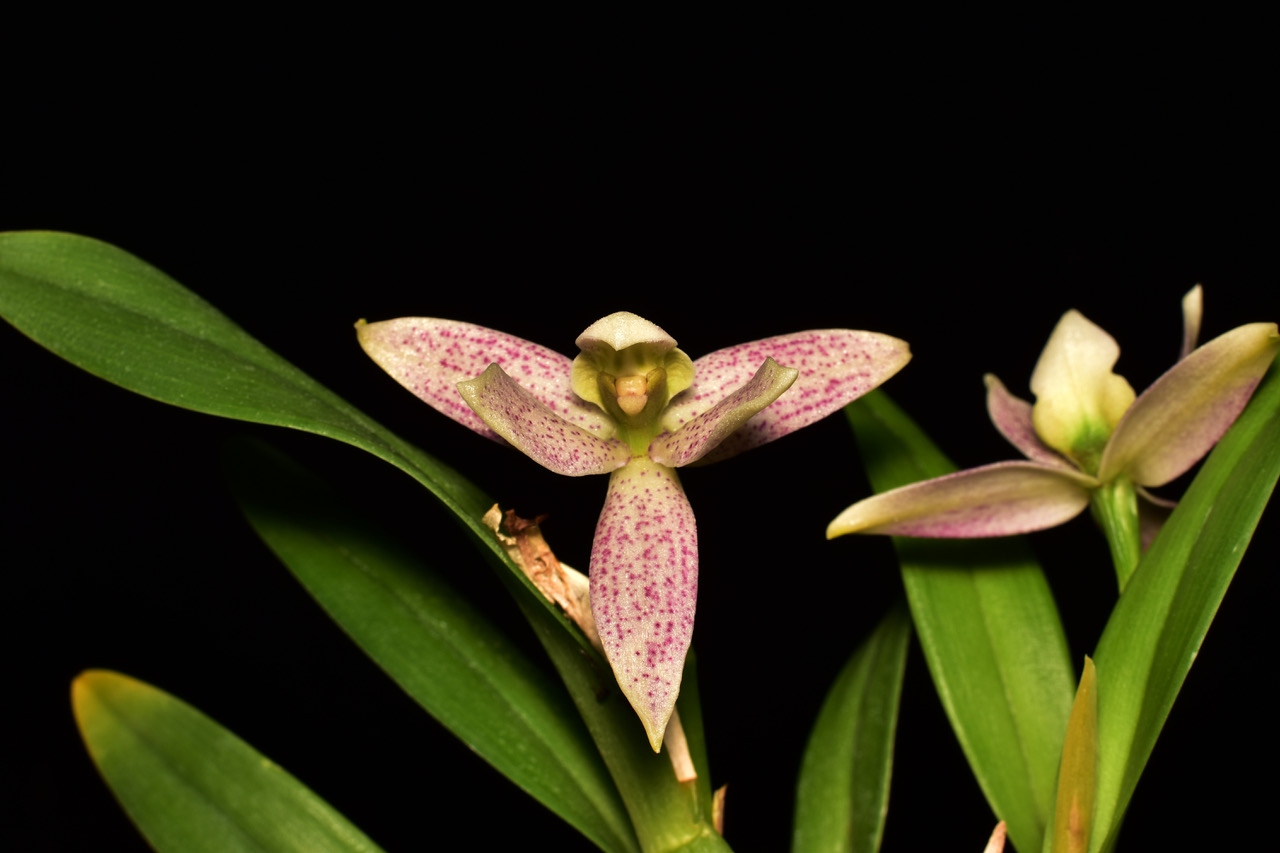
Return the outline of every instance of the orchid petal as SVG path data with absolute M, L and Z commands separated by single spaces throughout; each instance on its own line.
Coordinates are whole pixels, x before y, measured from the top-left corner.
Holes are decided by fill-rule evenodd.
M 846 509 L 830 523 L 826 533 L 829 539 L 849 533 L 889 534 L 928 538 L 975 538 L 1011 535 L 1049 528 L 1067 521 L 1079 514 L 1089 503 L 1090 489 L 1099 485 L 1095 479 L 1081 473 L 1031 462 L 1014 461 L 992 464 L 905 486 L 867 498 Z
M 1184 335 L 1179 360 L 1183 359 L 1195 349 L 1199 338 L 1203 308 L 1203 295 L 1201 285 L 1197 284 L 1183 297 L 1182 304 Z
M 1137 399 L 1116 428 L 1103 453 L 1098 476 L 1106 481 L 1124 472 L 1138 485 L 1161 486 L 1185 472 L 1213 446 L 1232 424 L 1280 349 L 1280 336 L 1274 323 L 1252 323 L 1232 330 L 1196 349 L 1158 379 Z
M 468 323 L 440 319 L 407 317 L 381 322 L 356 324 L 360 344 L 369 356 L 403 386 L 437 410 L 474 431 L 494 440 L 502 441 L 459 397 L 456 383 L 476 377 L 493 362 L 501 366 L 539 400 L 569 422 L 607 440 L 614 432 L 613 422 L 601 410 L 575 397 L 570 386 L 570 358 L 518 337 Z
M 702 462 L 717 461 L 773 440 L 823 418 L 885 381 L 903 367 L 911 357 L 907 343 L 899 339 L 872 332 L 835 329 L 809 331 L 774 337 L 719 350 L 694 361 L 694 384 L 673 400 L 663 415 L 662 428 L 673 433 L 697 416 L 703 414 L 748 381 L 765 358 L 771 357 L 781 365 L 798 370 L 798 377 L 790 389 L 717 446 Z
M 1111 371 L 1121 351 L 1112 337 L 1077 311 L 1071 310 L 1064 315 L 1055 328 L 1033 372 L 1031 387 L 1037 399 L 1033 409 L 1033 420 L 1037 434 L 1046 444 L 1081 464 L 1087 470 L 1093 470 L 1107 437 L 1134 399 L 1134 392 L 1126 380 Z
M 1031 404 L 1010 393 L 994 374 L 985 374 L 984 381 L 988 390 L 987 405 L 990 418 L 997 429 L 1006 439 L 1031 460 L 1050 466 L 1070 469 L 1074 467 L 1065 458 L 1041 441 L 1034 428 Z
M 535 461 L 554 472 L 570 476 L 609 473 L 626 464 L 631 455 L 628 446 L 615 439 L 602 439 L 568 422 L 547 407 L 530 392 L 510 377 L 495 363 L 474 379 L 457 383 L 457 393 L 492 430 Z
M 611 475 L 608 494 L 596 528 L 589 570 L 591 607 L 604 649 L 619 685 L 643 723 L 655 752 L 659 749 L 679 692 L 682 672 L 693 629 L 697 590 L 698 558 L 694 516 L 674 470 L 637 456 L 627 466 Z
M 664 433 L 651 443 L 648 450 L 649 459 L 670 467 L 682 467 L 699 459 L 716 447 L 755 414 L 772 403 L 793 384 L 798 374 L 796 369 L 780 367 L 772 358 L 766 358 L 765 362 L 748 382 L 726 397 L 708 411 L 691 419 L 675 433 Z

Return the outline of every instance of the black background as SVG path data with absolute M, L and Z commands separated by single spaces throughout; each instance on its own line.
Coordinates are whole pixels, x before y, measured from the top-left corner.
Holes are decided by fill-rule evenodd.
M 1197 281 L 1206 287 L 1205 339 L 1245 322 L 1277 319 L 1273 177 L 1262 56 L 1238 31 L 1064 36 L 1054 27 L 1026 27 L 1016 39 L 973 40 L 937 22 L 900 27 L 816 21 L 796 30 L 763 20 L 683 38 L 644 38 L 603 25 L 589 37 L 542 39 L 489 22 L 472 29 L 338 20 L 211 32 L 201 23 L 110 43 L 94 31 L 36 33 L 34 57 L 6 90 L 1 228 L 73 230 L 112 242 L 162 268 L 358 408 L 467 473 L 506 506 L 552 516 L 543 528 L 562 559 L 583 568 L 606 481 L 560 478 L 457 427 L 407 395 L 361 354 L 350 326 L 358 318 L 435 315 L 489 325 L 572 354 L 574 337 L 594 319 L 622 309 L 660 323 L 691 356 L 771 334 L 834 326 L 874 329 L 910 340 L 915 360 L 886 387 L 964 468 L 1014 456 L 985 418 L 981 375 L 992 370 L 1022 396 L 1038 353 L 1060 313 L 1074 306 L 1112 333 L 1124 350 L 1118 368 L 1139 391 L 1174 361 L 1180 339 L 1179 297 Z M 382 462 L 326 440 L 210 418 L 136 397 L 79 371 L 3 327 L 5 469 L 0 481 L 5 548 L 6 828 L 25 850 L 146 850 L 83 753 L 66 698 L 71 678 L 87 667 L 117 668 L 192 702 L 301 778 L 391 851 L 449 848 L 467 838 L 486 850 L 542 842 L 570 851 L 591 846 L 468 752 L 362 656 L 255 539 L 222 485 L 217 458 L 227 436 L 256 433 L 308 462 L 398 530 L 542 659 L 509 599 L 430 496 Z M 901 592 L 887 540 L 822 538 L 827 521 L 868 490 L 844 419 L 835 416 L 784 441 L 682 476 L 698 519 L 702 562 L 696 636 L 715 785 L 729 784 L 726 835 L 738 851 L 785 850 L 804 736 L 838 667 Z M 1274 510 L 1267 513 L 1152 757 L 1125 824 L 1127 844 L 1194 846 L 1246 838 L 1272 800 L 1251 774 L 1277 760 L 1266 702 L 1277 548 Z M 908 663 L 884 850 L 980 849 L 995 822 L 952 737 L 916 646 Z M 1115 595 L 1105 542 L 1084 518 L 1030 538 L 1060 602 L 1076 666 L 1092 650 Z M 745 676 L 766 666 L 769 694 L 751 695 Z

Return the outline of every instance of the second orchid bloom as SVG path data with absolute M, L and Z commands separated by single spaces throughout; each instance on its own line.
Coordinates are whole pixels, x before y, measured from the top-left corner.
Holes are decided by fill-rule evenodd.
M 674 708 L 693 627 L 697 590 L 698 550 L 694 517 L 674 469 L 690 464 L 715 462 L 773 440 L 830 414 L 895 374 L 911 358 L 906 342 L 885 335 L 841 329 L 803 332 L 737 345 L 692 361 L 661 328 L 634 314 L 619 311 L 592 324 L 576 341 L 581 353 L 573 359 L 517 337 L 467 323 L 431 318 L 406 318 L 357 326 L 361 347 L 389 374 L 431 406 L 482 435 L 514 446 L 548 469 L 564 475 L 610 474 L 608 490 L 594 537 L 589 569 L 591 606 L 607 656 L 621 689 L 637 712 L 656 752 Z
M 1113 338 L 1074 309 L 1063 316 L 1051 336 L 1031 377 L 1034 406 L 1014 396 L 992 375 L 986 376 L 988 412 L 997 429 L 1030 460 L 997 463 L 902 487 L 858 502 L 841 513 L 828 527 L 828 538 L 856 532 L 925 537 L 960 538 L 1009 535 L 1044 529 L 1068 521 L 1092 503 L 1106 531 L 1122 589 L 1140 554 L 1139 506 L 1164 504 L 1143 489 L 1164 485 L 1186 471 L 1216 443 L 1237 417 L 1280 348 L 1276 323 L 1257 323 L 1240 326 L 1196 349 L 1201 310 L 1201 291 L 1197 285 L 1183 300 L 1184 328 L 1182 359 L 1139 396 L 1112 370 L 1120 351 Z

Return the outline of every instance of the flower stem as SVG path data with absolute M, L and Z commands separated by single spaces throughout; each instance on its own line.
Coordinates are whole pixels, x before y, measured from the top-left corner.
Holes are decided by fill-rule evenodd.
M 1141 556 L 1141 542 L 1136 494 L 1133 483 L 1126 477 L 1121 476 L 1094 491 L 1091 503 L 1091 508 L 1107 539 L 1116 572 L 1119 589 L 1123 591 Z

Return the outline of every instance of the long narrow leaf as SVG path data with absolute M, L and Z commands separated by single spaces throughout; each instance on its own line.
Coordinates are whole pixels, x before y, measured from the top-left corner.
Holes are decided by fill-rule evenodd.
M 1040 569 L 1020 539 L 942 541 L 894 537 L 903 579 L 916 629 L 938 694 L 977 780 L 997 816 L 1007 822 L 1009 837 L 1020 850 L 1040 850 L 1051 811 L 1059 756 L 1075 687 L 1065 636 L 1051 592 Z M 846 408 L 873 488 L 882 491 L 956 470 L 919 428 L 879 390 Z
M 1100 761 L 1093 851 L 1113 849 L 1119 826 L 1150 753 L 1280 475 L 1280 369 L 1274 364 L 1247 408 L 1210 456 L 1134 573 L 1109 620 L 1093 658 L 1097 666 Z
M 38 343 L 86 371 L 132 391 L 169 404 L 219 416 L 292 428 L 330 437 L 368 451 L 413 476 L 449 508 L 554 617 L 563 618 L 507 560 L 480 519 L 493 502 L 457 472 L 394 435 L 256 340 L 209 304 L 154 267 L 117 247 L 82 236 L 53 232 L 0 232 L 0 315 Z
M 822 707 L 804 753 L 798 785 L 792 849 L 795 853 L 874 853 L 880 846 L 887 809 L 896 725 L 911 625 L 905 607 L 895 606 L 866 641 L 857 648 L 837 678 Z
M 155 268 L 119 249 L 88 238 L 59 233 L 19 232 L 0 234 L 0 313 L 28 336 L 91 373 L 154 399 L 212 414 L 309 431 L 350 443 L 396 465 L 427 487 L 463 522 L 515 597 L 565 679 L 593 736 L 627 744 L 621 752 L 630 755 L 630 736 L 623 735 L 623 722 L 634 735 L 635 719 L 620 710 L 600 711 L 592 699 L 602 684 L 597 653 L 506 556 L 480 518 L 493 503 L 455 471 L 399 439 L 271 352 L 217 311 Z M 675 798 L 668 789 L 655 798 L 631 796 L 643 788 L 632 785 L 621 790 L 632 816 L 653 806 L 668 815 Z M 602 744 L 614 780 L 631 780 L 626 761 L 618 762 Z M 724 841 L 698 834 L 697 845 L 722 845 Z
M 161 853 L 374 853 L 381 849 L 306 786 L 222 726 L 187 704 L 158 689 L 118 673 L 93 669 L 80 675 L 72 685 L 73 708 L 87 748 L 115 796 L 152 846 Z
M 324 484 L 263 444 L 244 442 L 228 453 L 228 475 L 238 501 L 257 533 L 349 636 L 423 707 L 496 768 L 607 851 L 639 850 L 627 814 L 611 779 L 563 686 L 546 677 L 518 649 L 512 648 L 486 618 L 385 531 L 360 518 L 360 513 L 333 494 Z

